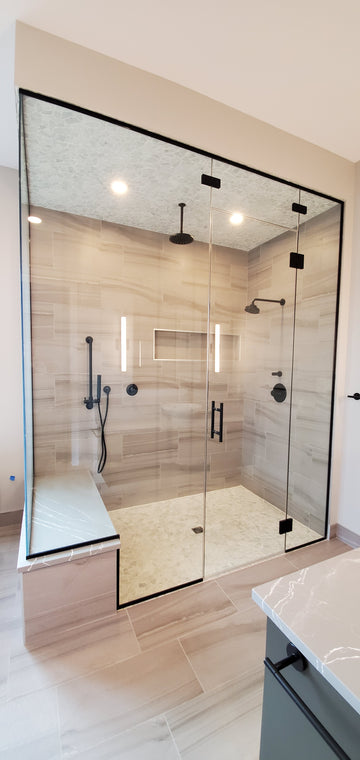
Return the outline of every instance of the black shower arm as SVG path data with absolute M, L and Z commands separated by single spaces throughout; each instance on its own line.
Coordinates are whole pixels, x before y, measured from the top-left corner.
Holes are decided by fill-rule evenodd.
M 273 299 L 260 298 L 256 298 L 252 300 L 253 305 L 256 301 L 264 302 L 279 303 L 280 305 L 284 305 L 285 303 L 285 299 L 283 299 L 283 298 L 279 300 Z

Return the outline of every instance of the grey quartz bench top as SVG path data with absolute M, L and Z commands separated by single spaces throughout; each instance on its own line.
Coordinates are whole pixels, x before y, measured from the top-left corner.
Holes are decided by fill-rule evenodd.
M 26 560 L 24 535 L 20 546 L 22 550 L 17 569 L 29 569 L 28 563 L 39 565 L 46 564 L 109 550 L 120 546 L 119 537 L 115 529 L 90 472 L 84 469 L 75 469 L 66 473 L 35 478 L 30 550 L 29 555 L 47 555 Z

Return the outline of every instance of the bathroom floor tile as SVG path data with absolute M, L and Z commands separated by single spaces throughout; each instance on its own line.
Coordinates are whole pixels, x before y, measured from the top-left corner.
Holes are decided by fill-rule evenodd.
M 17 760 L 21 758 L 28 760 L 61 760 L 58 730 L 58 719 L 56 695 L 55 690 L 45 690 L 40 692 L 10 700 L 0 706 L 0 757 L 9 760 Z
M 288 552 L 286 556 L 293 565 L 295 569 L 300 569 L 322 561 L 347 551 L 351 551 L 351 547 L 345 544 L 338 539 L 335 538 L 330 540 L 325 540 L 316 544 L 292 551 Z
M 202 695 L 165 714 L 182 760 L 241 760 L 258 760 L 259 756 L 263 683 L 262 668 L 255 672 L 249 673 L 217 690 Z
M 68 758 L 76 751 L 85 750 L 114 736 L 124 730 L 153 717 L 200 694 L 202 690 L 184 653 L 178 642 L 171 642 L 150 652 L 143 653 L 125 661 L 100 670 L 94 673 L 58 687 L 61 737 L 63 756 Z
M 96 623 L 84 630 L 80 628 L 73 629 L 72 635 L 68 635 L 65 640 L 49 645 L 33 649 L 28 649 L 21 643 L 13 653 L 10 662 L 8 693 L 11 697 L 44 688 L 71 680 L 134 656 L 139 653 L 139 646 L 126 612 L 121 610 L 118 615 L 107 620 Z
M 141 724 L 95 746 L 72 756 L 77 760 L 118 760 L 122 758 L 129 760 L 179 760 L 179 755 L 164 716 L 159 717 Z
M 181 644 L 204 690 L 208 691 L 246 672 L 259 669 L 262 665 L 265 654 L 266 624 L 266 618 L 263 613 L 253 602 L 252 607 L 246 610 L 234 614 L 203 628 L 196 633 L 180 639 Z
M 128 613 L 141 647 L 144 650 L 158 645 L 167 640 L 176 638 L 199 628 L 234 612 L 235 608 L 226 595 L 213 580 L 182 589 L 167 595 L 147 601 L 133 607 L 128 608 Z
M 289 573 L 294 572 L 294 566 L 289 560 L 287 556 L 281 556 L 238 570 L 218 578 L 217 582 L 237 607 L 243 609 L 252 604 L 251 593 L 253 587 L 262 583 L 266 580 L 271 580 Z

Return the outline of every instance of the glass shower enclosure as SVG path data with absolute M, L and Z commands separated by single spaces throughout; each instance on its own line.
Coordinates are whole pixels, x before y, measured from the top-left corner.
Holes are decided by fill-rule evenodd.
M 31 305 L 24 309 L 24 347 L 25 361 L 27 446 L 29 453 L 27 555 L 61 550 L 61 542 L 38 543 L 31 511 L 39 492 L 44 498 L 65 481 L 71 498 L 72 482 L 91 477 L 121 539 L 119 571 L 119 606 L 228 571 L 324 538 L 327 533 L 332 413 L 342 213 L 341 202 L 133 127 L 22 91 L 23 165 L 22 192 L 39 224 L 30 223 L 30 256 L 23 247 L 23 291 L 31 294 Z M 24 242 L 29 223 L 23 221 Z

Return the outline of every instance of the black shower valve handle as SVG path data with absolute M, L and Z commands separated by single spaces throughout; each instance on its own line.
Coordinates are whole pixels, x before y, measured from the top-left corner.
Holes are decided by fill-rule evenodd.
M 357 392 L 352 395 L 348 395 L 347 397 L 349 398 L 353 398 L 355 400 L 360 400 L 360 393 Z

